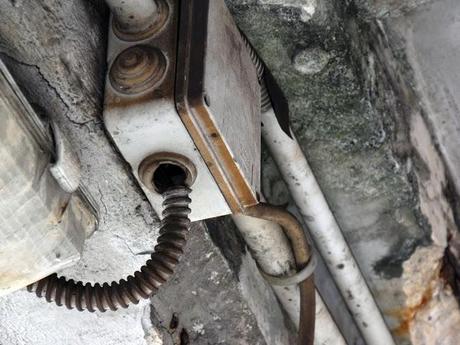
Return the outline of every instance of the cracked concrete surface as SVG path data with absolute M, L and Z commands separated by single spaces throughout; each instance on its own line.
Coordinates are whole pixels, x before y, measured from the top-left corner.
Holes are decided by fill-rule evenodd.
M 82 6 L 81 1 L 44 1 L 40 3 L 25 1 L 4 1 L 0 8 L 2 19 L 1 23 L 0 50 L 26 64 L 36 66 L 48 84 L 57 94 L 69 112 L 68 116 L 71 121 L 81 124 L 98 116 L 100 109 L 103 89 L 100 85 L 104 75 L 104 69 L 96 70 L 87 66 L 98 66 L 105 59 L 104 50 L 100 49 L 101 44 L 105 46 L 104 35 L 100 35 L 101 29 L 107 22 L 107 13 L 102 1 L 94 1 L 91 6 Z M 23 32 L 28 32 L 28 35 L 19 36 L 13 31 L 20 27 Z M 80 111 L 73 111 L 77 104 Z M 83 70 L 86 74 L 82 75 Z
M 236 237 L 235 229 L 227 219 L 216 219 L 208 224 L 209 234 L 203 226 L 196 225 L 190 237 L 190 245 L 186 248 L 185 257 L 172 280 L 166 284 L 159 296 L 152 298 L 155 325 L 162 325 L 163 333 L 166 327 L 166 338 L 171 337 L 178 344 L 183 329 L 187 333 L 190 343 L 199 345 L 216 344 L 261 344 L 287 344 L 294 341 L 285 327 L 272 327 L 284 324 L 284 316 L 279 308 L 274 295 L 257 272 L 254 262 L 246 251 L 241 251 L 242 247 L 236 243 L 242 240 Z M 224 232 L 228 242 L 234 241 L 233 250 L 223 253 L 212 244 L 211 237 L 221 237 Z M 177 320 L 177 326 L 171 329 L 170 324 L 174 314 Z M 230 255 L 234 261 L 236 255 L 238 262 L 226 261 Z M 247 298 L 247 303 L 239 297 L 240 292 Z

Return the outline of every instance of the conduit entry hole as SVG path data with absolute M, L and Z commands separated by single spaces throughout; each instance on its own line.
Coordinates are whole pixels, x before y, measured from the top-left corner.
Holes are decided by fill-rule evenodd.
M 184 186 L 191 187 L 195 181 L 197 174 L 195 166 L 189 159 L 182 155 L 170 152 L 159 152 L 146 157 L 142 162 L 139 167 L 138 173 L 140 178 L 143 183 L 150 191 L 161 194 L 165 192 L 168 188 L 176 186 Z
M 187 173 L 184 168 L 180 166 L 173 163 L 161 163 L 156 169 L 153 175 L 153 179 L 152 181 L 155 188 L 159 193 L 165 192 L 168 188 L 176 186 L 185 186 L 187 179 Z

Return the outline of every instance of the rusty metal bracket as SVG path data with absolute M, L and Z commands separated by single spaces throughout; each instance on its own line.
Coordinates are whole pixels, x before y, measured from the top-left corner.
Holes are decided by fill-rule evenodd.
M 301 225 L 293 215 L 284 209 L 263 203 L 249 208 L 244 211 L 244 215 L 274 222 L 280 225 L 291 244 L 296 262 L 297 268 L 300 271 L 307 267 L 311 259 L 312 255 L 311 249 Z M 315 292 L 314 277 L 312 273 L 307 279 L 302 281 L 299 285 L 300 295 L 300 319 L 298 340 L 297 345 L 312 345 L 314 341 L 315 317 Z
M 260 273 L 264 278 L 270 285 L 279 286 L 290 286 L 297 285 L 301 283 L 309 278 L 313 275 L 317 265 L 317 258 L 315 253 L 313 252 L 309 261 L 307 265 L 302 269 L 298 271 L 294 274 L 283 276 L 276 276 L 270 275 L 266 273 L 259 268 Z

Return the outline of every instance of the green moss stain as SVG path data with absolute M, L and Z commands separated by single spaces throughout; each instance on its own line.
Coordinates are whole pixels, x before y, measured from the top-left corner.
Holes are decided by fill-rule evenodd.
M 277 6 L 241 4 L 237 1 L 228 1 L 238 23 L 269 67 L 287 96 L 290 106 L 291 124 L 346 237 L 357 255 L 361 243 L 381 241 L 387 255 L 373 258 L 372 253 L 363 254 L 357 261 L 376 260 L 368 264 L 375 275 L 386 278 L 400 276 L 403 262 L 412 254 L 416 247 L 427 242 L 427 234 L 416 215 L 418 208 L 417 200 L 403 164 L 395 159 L 392 152 L 393 129 L 394 125 L 391 119 L 371 105 L 352 64 L 349 52 L 350 42 L 340 21 L 332 20 L 328 23 L 300 22 L 298 12 Z M 294 68 L 293 60 L 298 52 L 310 48 L 319 48 L 328 53 L 331 58 L 321 72 L 312 75 L 304 75 Z M 376 218 L 372 223 L 366 223 L 365 217 Z M 265 166 L 271 161 L 265 157 L 264 162 Z M 367 205 L 378 205 L 374 208 Z

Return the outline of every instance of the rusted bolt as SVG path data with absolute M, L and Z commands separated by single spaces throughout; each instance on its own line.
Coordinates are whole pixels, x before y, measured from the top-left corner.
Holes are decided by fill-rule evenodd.
M 110 68 L 109 78 L 112 86 L 118 91 L 125 94 L 137 94 L 157 86 L 161 82 L 166 70 L 166 59 L 161 51 L 158 49 L 142 45 L 138 45 L 129 48 L 120 53 Z
M 145 158 L 140 165 L 138 171 L 139 177 L 145 186 L 154 192 L 161 193 L 167 188 L 175 185 L 184 184 L 189 187 L 192 186 L 196 179 L 197 173 L 195 165 L 187 158 L 179 154 L 168 152 L 162 152 L 153 154 Z
M 162 30 L 168 20 L 170 11 L 169 6 L 166 0 L 135 1 L 129 0 L 128 4 L 115 0 L 109 0 L 108 2 L 114 15 L 112 23 L 112 29 L 116 36 L 122 40 L 131 42 L 143 40 L 149 38 L 158 33 Z

